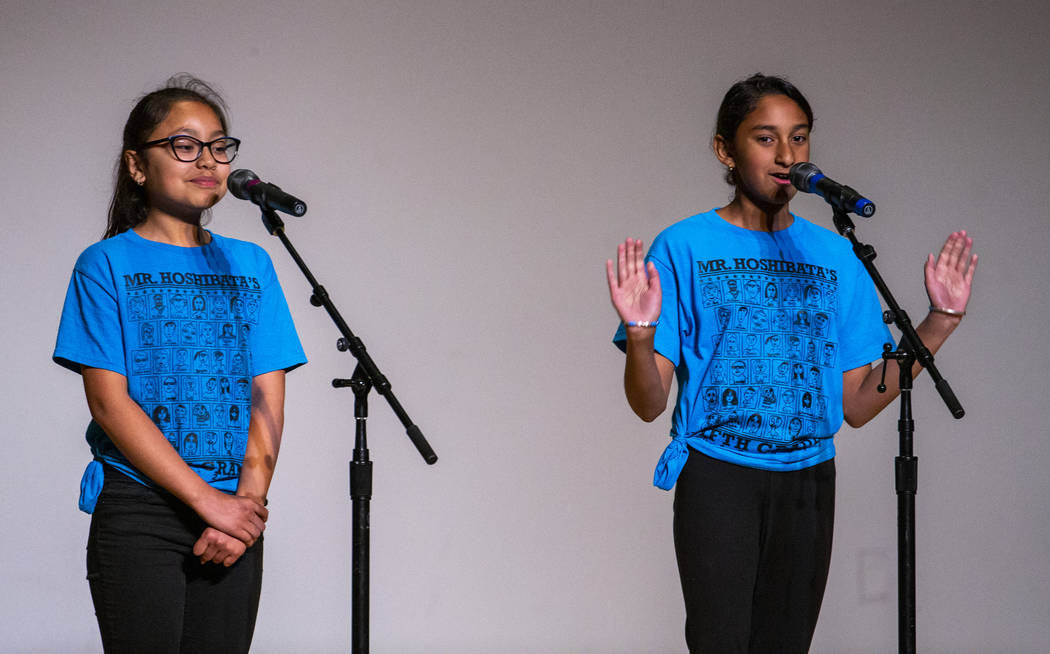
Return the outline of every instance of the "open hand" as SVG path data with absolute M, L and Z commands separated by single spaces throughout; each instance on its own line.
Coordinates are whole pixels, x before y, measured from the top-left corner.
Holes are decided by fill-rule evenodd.
M 959 312 L 965 311 L 971 292 L 971 286 L 978 260 L 977 255 L 972 253 L 973 240 L 964 230 L 951 233 L 946 240 L 940 252 L 935 259 L 932 253 L 928 256 L 925 266 L 925 285 L 931 305 Z
M 645 261 L 642 241 L 628 238 L 618 248 L 616 269 L 612 260 L 607 260 L 606 267 L 611 300 L 614 307 L 624 323 L 635 321 L 655 321 L 660 317 L 662 297 L 659 276 L 653 263 Z

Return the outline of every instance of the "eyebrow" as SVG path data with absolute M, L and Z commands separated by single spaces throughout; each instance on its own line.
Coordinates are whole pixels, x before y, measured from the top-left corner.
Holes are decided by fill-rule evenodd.
M 776 131 L 778 126 L 772 125 L 756 125 L 751 130 L 752 132 L 765 130 L 772 131 Z M 797 131 L 801 129 L 810 129 L 810 126 L 806 123 L 800 123 L 791 128 L 791 132 Z
M 191 127 L 185 126 L 180 126 L 174 130 L 174 134 L 172 135 L 184 134 L 192 136 L 197 136 L 201 133 Z M 224 136 L 225 134 L 225 130 L 220 129 L 212 132 L 210 135 L 211 137 Z

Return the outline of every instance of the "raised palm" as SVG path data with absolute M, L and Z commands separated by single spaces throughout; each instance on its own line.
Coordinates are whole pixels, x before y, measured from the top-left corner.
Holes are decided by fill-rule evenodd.
M 616 265 L 612 260 L 607 260 L 606 268 L 611 301 L 623 322 L 656 321 L 660 316 L 662 297 L 659 276 L 654 265 L 645 261 L 642 241 L 628 238 L 618 248 Z
M 925 264 L 925 281 L 927 293 L 932 306 L 959 312 L 965 311 L 971 292 L 971 286 L 977 264 L 977 255 L 972 253 L 973 239 L 963 230 L 951 234 L 946 240 L 936 260 L 931 252 Z

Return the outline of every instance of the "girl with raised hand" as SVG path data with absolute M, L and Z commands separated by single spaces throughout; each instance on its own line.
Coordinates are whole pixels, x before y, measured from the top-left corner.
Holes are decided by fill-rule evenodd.
M 789 212 L 788 204 L 796 192 L 787 175 L 793 163 L 808 161 L 813 112 L 799 89 L 780 77 L 755 75 L 730 87 L 719 110 L 712 147 L 736 193 L 728 205 L 687 218 L 662 231 L 645 257 L 642 242 L 628 238 L 606 265 L 610 296 L 622 323 L 613 340 L 626 354 L 624 385 L 628 404 L 643 421 L 654 421 L 665 409 L 674 375 L 679 389 L 671 424 L 670 441 L 657 466 L 653 484 L 666 490 L 674 489 L 674 539 L 686 609 L 686 640 L 691 652 L 807 652 L 821 605 L 830 561 L 834 507 L 834 435 L 844 421 L 856 428 L 870 420 L 899 394 L 897 363 L 887 363 L 886 393 L 878 393 L 883 345 L 891 341 L 871 279 L 844 238 Z M 937 256 L 930 254 L 924 270 L 931 311 L 915 329 L 931 352 L 936 352 L 958 325 L 966 309 L 977 259 L 965 230 L 950 234 Z M 753 386 L 763 400 L 756 411 L 708 400 L 744 390 Z M 754 333 L 766 348 L 741 354 L 725 351 L 722 344 L 743 342 Z M 767 375 L 768 370 L 806 369 L 803 375 Z M 761 298 L 738 291 L 749 286 L 766 288 Z M 804 352 L 822 352 L 819 361 L 800 362 Z M 769 346 L 797 341 L 798 347 Z

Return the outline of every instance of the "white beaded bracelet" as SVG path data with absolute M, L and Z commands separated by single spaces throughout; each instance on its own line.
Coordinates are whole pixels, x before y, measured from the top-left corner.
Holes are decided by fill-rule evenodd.
M 626 326 L 632 327 L 655 328 L 659 323 L 659 319 L 653 321 L 630 321 L 626 322 Z

